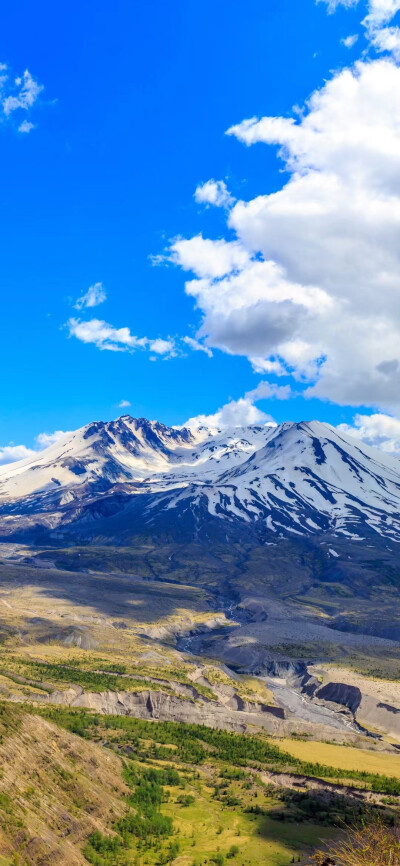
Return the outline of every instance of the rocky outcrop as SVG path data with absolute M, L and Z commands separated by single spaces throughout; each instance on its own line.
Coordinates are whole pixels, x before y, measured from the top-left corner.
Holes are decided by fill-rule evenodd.
M 361 704 L 362 696 L 360 689 L 354 686 L 342 683 L 334 682 L 330 682 L 317 690 L 314 694 L 320 700 L 336 703 L 348 708 L 355 716 Z
M 37 695 L 34 699 L 41 703 L 46 703 L 86 708 L 105 714 L 127 715 L 137 718 L 202 724 L 208 727 L 224 729 L 239 732 L 245 732 L 249 725 L 262 728 L 274 734 L 279 730 L 279 723 L 285 719 L 285 712 L 280 708 L 243 701 L 237 696 L 236 704 L 231 698 L 231 707 L 213 701 L 201 700 L 189 700 L 157 690 L 145 690 L 138 692 L 120 692 L 108 691 L 96 693 L 86 692 L 79 686 L 71 686 L 64 691 L 56 691 L 49 695 Z
M 142 630 L 143 636 L 156 640 L 168 641 L 171 640 L 176 642 L 177 648 L 184 651 L 186 648 L 185 641 L 198 636 L 207 635 L 214 630 L 220 628 L 232 628 L 232 622 L 226 618 L 225 614 L 221 613 L 209 617 L 202 622 L 196 625 L 190 617 L 182 622 L 164 626 L 148 626 Z
M 343 708 L 343 712 L 349 711 L 360 728 L 374 736 L 386 735 L 400 742 L 400 689 L 397 681 L 375 680 L 344 668 L 340 669 L 330 666 L 326 667 L 317 665 L 310 670 L 316 674 L 304 679 L 302 691 L 314 701 L 326 704 L 336 705 Z

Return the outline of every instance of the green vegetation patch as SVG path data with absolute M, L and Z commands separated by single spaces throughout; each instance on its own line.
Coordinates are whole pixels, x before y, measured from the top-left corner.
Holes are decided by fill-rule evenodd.
M 16 733 L 20 727 L 24 713 L 26 712 L 22 706 L 5 702 L 0 702 L 0 745 L 9 736 Z
M 43 716 L 80 735 L 91 738 L 99 725 L 106 730 L 122 731 L 129 738 L 133 738 L 137 749 L 139 739 L 148 739 L 153 741 L 153 758 L 165 756 L 165 750 L 160 752 L 160 746 L 171 745 L 176 746 L 176 754 L 183 762 L 191 764 L 200 764 L 212 759 L 226 763 L 230 767 L 251 767 L 257 769 L 267 769 L 274 772 L 289 772 L 297 775 L 335 780 L 339 783 L 347 784 L 349 780 L 359 783 L 359 787 L 378 793 L 394 796 L 400 796 L 400 780 L 394 777 L 362 771 L 343 769 L 302 760 L 284 751 L 262 735 L 258 736 L 237 734 L 198 725 L 170 722 L 155 722 L 136 719 L 124 716 L 100 716 L 84 710 L 56 707 L 45 707 L 34 710 Z
M 112 691 L 141 691 L 149 689 L 173 693 L 173 689 L 165 685 L 158 684 L 144 678 L 136 678 L 132 676 L 124 676 L 120 673 L 94 671 L 85 669 L 80 666 L 49 663 L 22 660 L 17 662 L 18 672 L 31 681 L 37 683 L 46 682 L 67 684 L 72 683 L 93 692 Z

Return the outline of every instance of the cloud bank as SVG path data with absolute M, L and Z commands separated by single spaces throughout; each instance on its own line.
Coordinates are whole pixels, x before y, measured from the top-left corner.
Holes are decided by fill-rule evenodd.
M 202 315 L 198 337 L 206 346 L 247 357 L 256 371 L 284 374 L 307 384 L 305 394 L 344 405 L 364 405 L 390 412 L 400 408 L 400 247 L 398 241 L 400 226 L 400 71 L 393 57 L 358 62 L 334 75 L 306 102 L 303 112 L 292 117 L 249 118 L 231 127 L 227 133 L 248 147 L 258 144 L 276 147 L 288 178 L 279 191 L 233 204 L 227 213 L 227 229 L 234 233 L 234 240 L 205 238 L 203 234 L 177 239 L 170 245 L 169 258 L 190 274 L 185 287 Z M 387 21 L 388 16 L 378 4 L 369 3 L 370 21 Z
M 255 425 L 261 425 L 276 426 L 276 423 L 271 415 L 266 413 L 258 408 L 255 403 L 263 399 L 273 399 L 286 400 L 291 396 L 290 386 L 279 386 L 262 380 L 256 387 L 237 400 L 231 400 L 214 413 L 209 415 L 201 414 L 189 419 L 184 426 L 195 428 L 203 426 L 222 428 Z
M 352 436 L 361 440 L 371 446 L 379 448 L 384 451 L 390 453 L 400 456 L 400 420 L 394 417 L 380 413 L 374 413 L 370 415 L 357 414 L 354 419 L 352 425 L 344 424 L 339 425 L 338 429 Z
M 69 432 L 59 430 L 52 433 L 43 432 L 39 434 L 35 440 L 37 447 L 33 449 L 28 448 L 24 445 L 17 445 L 11 444 L 0 447 L 0 466 L 3 465 L 21 460 L 33 456 L 42 450 L 54 444 Z

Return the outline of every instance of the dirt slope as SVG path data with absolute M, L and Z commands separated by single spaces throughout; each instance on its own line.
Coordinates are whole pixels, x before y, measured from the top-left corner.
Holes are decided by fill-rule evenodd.
M 113 818 L 122 814 L 125 808 L 122 797 L 126 790 L 121 778 L 121 764 L 118 757 L 95 745 L 54 726 L 37 716 L 23 715 L 18 731 L 4 738 L 0 748 L 0 764 L 3 770 L 0 780 L 0 855 L 12 857 L 14 851 L 19 853 L 21 863 L 45 866 L 88 864 L 81 851 L 88 836 L 96 829 L 109 833 Z

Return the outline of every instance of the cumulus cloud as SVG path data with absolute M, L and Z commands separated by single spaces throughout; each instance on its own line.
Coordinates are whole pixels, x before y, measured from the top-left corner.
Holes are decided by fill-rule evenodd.
M 206 183 L 198 185 L 195 191 L 194 197 L 197 203 L 209 205 L 213 205 L 219 207 L 230 207 L 233 203 L 235 199 L 230 194 L 224 181 L 222 180 L 216 181 L 213 179 L 209 179 Z
M 85 321 L 71 317 L 66 324 L 70 337 L 74 337 L 86 344 L 93 344 L 102 351 L 125 352 L 133 352 L 139 349 L 152 351 L 155 355 L 171 358 L 175 356 L 176 352 L 175 341 L 171 339 L 140 337 L 133 335 L 128 327 L 116 328 L 103 320 L 95 319 Z
M 400 9 L 400 0 L 369 0 L 368 5 L 368 14 L 364 21 L 365 24 L 370 27 L 379 27 L 391 21 L 392 19 Z
M 157 355 L 162 355 L 166 356 L 171 357 L 175 356 L 176 352 L 175 344 L 174 340 L 159 338 L 148 341 L 148 346 L 149 350 Z
M 30 120 L 26 119 L 21 120 L 21 112 L 29 113 L 37 102 L 40 95 L 44 88 L 31 74 L 27 68 L 22 75 L 15 77 L 9 69 L 6 64 L 0 64 L 0 120 L 10 122 L 14 122 L 14 114 L 17 119 L 16 124 L 18 131 L 24 134 L 28 133 L 34 128 L 34 124 Z
M 217 278 L 242 268 L 249 260 L 249 254 L 243 246 L 236 241 L 230 242 L 223 239 L 211 240 L 205 238 L 200 234 L 189 239 L 178 238 L 170 246 L 169 260 L 187 270 L 193 271 L 199 277 L 206 277 Z
M 127 408 L 131 406 L 131 402 L 128 400 L 122 399 L 118 404 L 118 408 Z
M 243 397 L 236 400 L 231 400 L 214 413 L 209 415 L 202 414 L 189 419 L 184 426 L 195 428 L 200 426 L 217 427 L 229 427 L 257 425 L 277 426 L 271 415 L 261 410 L 254 404 L 263 399 L 272 399 L 287 400 L 291 395 L 291 389 L 289 385 L 282 386 L 262 380 L 255 388 L 245 393 Z
M 0 465 L 2 465 L 22 460 L 26 458 L 35 454 L 34 450 L 30 449 L 23 445 L 9 445 L 0 447 Z
M 391 453 L 396 455 L 400 455 L 400 419 L 394 417 L 383 413 L 376 413 L 369 415 L 357 414 L 353 420 L 353 425 L 344 424 L 338 425 L 339 430 L 361 440 L 370 446 L 377 447 L 386 452 Z
M 84 308 L 91 308 L 97 306 L 105 301 L 107 297 L 106 291 L 101 282 L 97 282 L 89 287 L 89 289 L 79 298 L 77 300 L 74 305 L 75 309 L 80 310 Z
M 147 342 L 147 338 L 139 338 L 131 334 L 129 327 L 116 328 L 104 321 L 97 319 L 86 321 L 74 318 L 70 318 L 67 323 L 69 332 L 69 336 L 73 336 L 85 344 L 93 344 L 101 350 L 116 351 L 133 351 L 138 348 L 145 348 Z
M 400 0 L 368 0 L 367 5 L 368 12 L 362 23 L 365 29 L 365 34 L 367 39 L 371 45 L 378 53 L 387 52 L 391 53 L 397 61 L 400 59 L 400 28 L 396 26 L 386 27 L 392 20 L 396 14 L 400 9 Z M 327 4 L 329 14 L 335 12 L 339 5 L 349 8 L 358 5 L 359 0 L 317 0 L 317 2 L 323 2 Z M 347 47 L 352 47 L 355 42 L 351 42 L 354 37 L 348 37 L 342 40 L 343 44 Z M 351 44 L 346 44 L 349 40 Z
M 256 407 L 249 398 L 244 397 L 237 400 L 233 400 L 221 407 L 216 413 L 208 415 L 199 415 L 191 418 L 185 423 L 185 427 L 197 428 L 203 426 L 215 428 L 238 427 L 253 425 L 262 425 L 277 426 L 273 418 Z
M 194 276 L 186 281 L 186 293 L 193 297 L 203 319 L 196 337 L 209 347 L 248 357 L 256 371 L 289 375 L 308 384 L 306 394 L 342 404 L 365 405 L 391 412 L 400 404 L 400 312 L 398 275 L 400 268 L 400 70 L 392 58 L 358 63 L 333 75 L 322 88 L 313 93 L 301 113 L 291 117 L 251 118 L 231 127 L 227 133 L 248 146 L 258 143 L 276 146 L 288 176 L 279 191 L 236 203 L 227 215 L 227 229 L 234 234 L 234 240 L 211 240 L 199 235 L 172 243 L 170 254 L 173 261 Z
M 52 433 L 43 432 L 38 435 L 35 440 L 41 450 L 42 449 L 46 448 L 56 443 L 61 439 L 67 435 L 69 431 L 56 430 Z
M 390 52 L 398 63 L 400 59 L 400 27 L 385 27 L 374 29 L 370 35 L 370 40 L 375 50 L 381 53 L 384 52 Z
M 22 460 L 34 456 L 40 451 L 54 444 L 67 435 L 67 432 L 58 430 L 51 433 L 44 432 L 39 434 L 35 439 L 36 446 L 34 449 L 26 447 L 25 445 L 17 445 L 11 444 L 0 447 L 0 466 Z
M 397 26 L 387 26 L 395 15 L 400 9 L 400 0 L 369 0 L 369 11 L 362 23 L 366 29 L 366 35 L 371 45 L 377 53 L 387 52 L 391 54 L 398 63 L 400 56 L 400 28 Z

